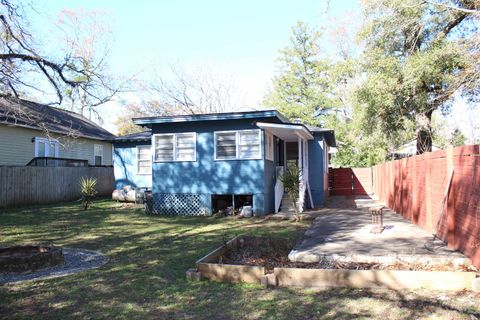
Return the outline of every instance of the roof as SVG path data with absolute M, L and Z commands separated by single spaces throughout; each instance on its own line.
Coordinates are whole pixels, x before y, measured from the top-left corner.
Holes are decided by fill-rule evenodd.
M 332 129 L 316 127 L 317 126 L 306 125 L 307 128 L 313 133 L 323 133 L 323 135 L 327 143 L 330 147 L 335 147 L 337 146 L 335 137 L 334 130 Z
M 97 124 L 79 114 L 65 110 L 50 106 L 12 97 L 0 97 L 0 124 L 23 127 L 36 130 L 47 131 L 54 133 L 71 136 L 100 140 L 111 140 L 116 137 L 111 133 Z
M 302 126 L 312 133 L 322 133 L 328 145 L 332 147 L 336 146 L 334 131 L 333 129 L 322 128 L 309 125 L 305 125 L 300 123 L 293 123 L 281 113 L 274 109 L 269 110 L 263 110 L 219 113 L 199 114 L 164 116 L 145 117 L 133 118 L 133 123 L 144 127 L 151 128 L 153 124 L 178 123 L 201 121 L 214 121 L 225 120 L 248 119 L 255 119 L 276 118 L 281 123 L 288 125 Z M 146 131 L 141 133 L 124 136 L 115 138 L 115 141 L 140 141 L 147 140 L 151 135 L 150 131 Z
M 285 141 L 296 141 L 300 137 L 304 138 L 308 140 L 313 140 L 314 138 L 312 134 L 307 127 L 301 124 L 292 124 L 264 122 L 256 122 L 257 127 L 265 130 Z
M 139 141 L 150 141 L 152 134 L 150 130 L 142 132 L 136 133 L 135 133 L 117 137 L 114 138 L 115 143 L 116 142 L 120 142 Z
M 257 111 L 229 112 L 204 114 L 182 115 L 150 117 L 134 118 L 132 119 L 134 124 L 149 127 L 153 124 L 186 122 L 199 121 L 233 120 L 240 119 L 272 118 L 278 118 L 282 122 L 289 122 L 289 120 L 279 112 L 276 110 L 259 110 Z

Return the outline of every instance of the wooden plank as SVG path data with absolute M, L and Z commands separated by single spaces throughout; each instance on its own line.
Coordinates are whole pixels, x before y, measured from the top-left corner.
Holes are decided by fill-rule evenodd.
M 474 279 L 477 275 L 473 272 L 452 272 L 430 271 L 377 270 L 335 270 L 313 269 L 287 268 L 275 268 L 274 272 L 278 286 L 320 287 L 340 287 L 373 288 L 382 287 L 396 290 L 405 289 L 416 289 L 423 288 L 433 290 L 470 290 Z
M 113 168 L 109 167 L 96 168 L 80 167 L 0 167 L 0 208 L 9 208 L 51 203 L 64 201 L 78 199 L 80 190 L 79 183 L 81 177 L 88 176 L 97 177 L 99 182 L 98 189 L 100 195 L 110 195 L 113 189 Z
M 260 266 L 229 265 L 225 264 L 199 263 L 197 267 L 202 279 L 205 279 L 218 281 L 231 282 L 236 283 L 234 282 L 254 283 L 259 284 L 261 283 L 261 279 L 265 274 L 265 268 Z

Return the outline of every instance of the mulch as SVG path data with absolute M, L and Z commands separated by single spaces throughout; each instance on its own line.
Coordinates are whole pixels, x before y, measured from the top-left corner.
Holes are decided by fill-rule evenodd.
M 404 270 L 427 271 L 458 271 L 465 272 L 478 271 L 474 266 L 457 265 L 451 262 L 441 264 L 415 263 L 410 263 L 398 261 L 393 264 L 388 264 L 365 262 L 350 262 L 338 261 L 326 258 L 317 263 L 309 263 L 293 262 L 288 259 L 288 255 L 294 245 L 293 243 L 283 242 L 268 241 L 265 243 L 246 244 L 242 246 L 230 248 L 225 254 L 220 257 L 218 263 L 225 264 L 255 266 L 261 266 L 265 267 L 267 272 L 271 273 L 275 267 L 321 269 L 367 270 Z

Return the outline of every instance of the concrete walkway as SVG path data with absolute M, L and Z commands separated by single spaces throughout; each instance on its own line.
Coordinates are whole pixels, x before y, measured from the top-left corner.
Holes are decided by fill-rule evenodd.
M 379 204 L 369 198 L 357 198 L 331 197 L 325 209 L 320 210 L 311 227 L 306 232 L 304 241 L 291 252 L 289 256 L 290 260 L 298 262 L 317 262 L 324 258 L 347 259 L 351 261 L 392 263 L 398 261 L 429 263 L 452 261 L 456 263 L 469 264 L 469 260 L 460 253 L 449 250 L 444 243 L 414 224 L 388 209 L 384 210 L 384 223 L 385 229 L 381 234 L 370 233 L 370 215 L 367 207 Z

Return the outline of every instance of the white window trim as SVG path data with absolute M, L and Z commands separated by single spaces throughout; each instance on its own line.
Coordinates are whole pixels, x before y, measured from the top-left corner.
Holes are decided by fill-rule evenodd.
M 160 162 L 164 163 L 173 162 L 196 162 L 197 160 L 197 133 L 195 132 L 179 132 L 177 133 L 171 133 L 153 134 L 152 145 L 152 156 L 153 162 Z M 176 158 L 176 153 L 177 135 L 180 134 L 193 134 L 194 136 L 194 159 L 190 160 L 182 160 L 184 159 L 178 160 Z M 158 136 L 173 136 L 173 155 L 174 159 L 172 160 L 157 160 L 156 157 L 156 151 L 155 144 L 157 135 Z
M 153 154 L 152 145 L 137 145 L 136 148 L 136 162 L 137 174 L 140 175 L 152 175 L 152 170 L 153 170 L 152 166 L 153 162 Z M 142 148 L 147 148 L 150 147 L 150 173 L 140 173 L 138 163 L 139 165 L 139 149 Z
M 325 139 L 323 137 L 323 143 L 324 161 L 324 172 L 327 173 L 328 173 L 328 169 L 329 165 L 328 160 L 328 146 Z
M 59 156 L 59 144 L 58 140 L 54 139 L 51 139 L 43 137 L 35 137 L 34 140 L 34 157 L 53 157 L 58 158 Z M 38 155 L 39 149 L 38 145 L 40 144 L 38 143 L 45 143 L 54 144 L 54 155 L 52 156 L 49 154 L 50 148 L 46 148 L 46 145 L 44 148 L 44 155 Z
M 101 144 L 94 144 L 93 149 L 94 147 L 93 164 L 93 165 L 97 165 L 95 163 L 95 159 L 97 156 L 96 152 L 97 146 L 100 146 L 102 151 L 101 154 L 101 161 L 100 166 L 104 165 L 104 146 Z M 99 154 L 98 156 L 100 156 Z
M 261 160 L 262 158 L 262 130 L 258 129 L 248 129 L 244 130 L 235 130 L 215 131 L 214 134 L 214 160 L 217 161 L 221 161 L 244 160 Z M 259 138 L 259 153 L 257 156 L 253 157 L 245 158 L 241 158 L 239 157 L 240 135 L 241 132 L 258 132 Z M 231 158 L 218 158 L 217 155 L 217 145 L 216 141 L 217 134 L 226 133 L 233 133 L 231 132 L 235 132 L 236 136 L 236 156 Z
M 274 161 L 275 156 L 275 147 L 274 142 L 275 140 L 274 135 L 267 132 L 265 132 L 265 143 L 264 141 L 265 149 L 265 159 L 270 161 Z M 268 142 L 270 142 L 270 148 L 267 147 L 269 146 Z

